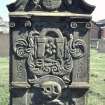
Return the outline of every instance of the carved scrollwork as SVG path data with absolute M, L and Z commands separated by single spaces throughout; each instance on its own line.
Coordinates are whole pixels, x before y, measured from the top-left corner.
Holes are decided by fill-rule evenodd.
M 67 38 L 63 36 L 63 35 L 59 29 L 51 28 L 45 28 L 47 29 L 43 29 L 41 32 L 35 31 L 37 30 L 30 32 L 29 33 L 26 38 L 20 39 L 16 40 L 14 50 L 15 54 L 19 57 L 23 59 L 25 59 L 26 57 L 27 66 L 28 64 L 27 68 L 31 74 L 33 78 L 33 79 L 37 79 L 37 77 L 51 74 L 62 78 L 65 82 L 66 83 L 70 83 L 71 80 L 70 79 L 69 75 L 72 71 L 73 67 L 73 60 L 74 58 L 78 59 L 82 57 L 86 54 L 86 45 L 84 41 L 80 39 L 74 40 L 72 34 L 70 34 L 70 40 L 67 40 Z
M 44 61 L 43 59 L 37 59 L 35 62 L 32 56 L 31 54 L 28 58 L 27 62 L 29 69 L 32 73 L 34 75 L 40 75 L 38 76 L 42 75 L 46 75 L 50 73 L 51 71 L 50 67 L 49 66 L 45 66 L 43 65 Z
M 14 51 L 18 57 L 23 58 L 24 58 L 28 56 L 28 50 L 30 49 L 27 48 L 28 44 L 26 40 L 24 39 L 18 39 L 17 41 L 16 39 L 15 48 L 14 46 Z
M 87 29 L 91 29 L 92 27 L 92 26 L 91 22 L 87 22 L 89 23 L 86 23 L 86 27 Z
M 27 71 L 27 81 L 28 83 L 32 88 L 34 90 L 31 96 L 30 95 L 31 99 L 30 101 L 31 105 L 55 105 L 65 105 L 65 101 L 62 101 L 61 97 L 65 98 L 63 91 L 66 88 L 72 83 L 72 79 L 73 61 L 74 59 L 78 59 L 84 57 L 87 52 L 87 48 L 85 42 L 81 39 L 76 39 L 75 41 L 72 34 L 70 34 L 70 38 L 67 38 L 65 35 L 64 37 L 60 29 L 52 28 L 45 28 L 40 32 L 39 32 L 36 30 L 28 32 L 27 33 L 29 34 L 22 36 L 23 35 L 18 36 L 15 42 L 14 46 L 14 50 L 15 56 L 16 56 L 20 59 L 19 60 L 25 61 L 22 63 L 21 62 L 17 64 L 17 69 L 18 77 L 23 78 L 22 75 L 24 67 Z M 41 99 L 36 100 L 39 95 L 41 96 Z M 70 104 L 73 104 L 72 98 Z M 27 66 L 24 65 L 26 64 Z
M 72 33 L 70 36 L 71 41 L 69 43 L 69 50 L 73 58 L 80 58 L 84 56 L 85 56 L 85 55 L 87 51 L 87 47 L 85 42 L 81 39 L 74 40 L 73 37 Z

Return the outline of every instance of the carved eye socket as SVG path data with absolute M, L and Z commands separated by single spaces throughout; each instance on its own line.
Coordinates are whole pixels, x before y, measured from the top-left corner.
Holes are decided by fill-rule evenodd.
M 59 91 L 57 87 L 58 86 L 54 86 L 54 89 L 56 93 L 59 93 Z
M 60 7 L 62 2 L 62 0 L 42 0 L 42 4 L 46 9 L 50 10 L 54 10 Z

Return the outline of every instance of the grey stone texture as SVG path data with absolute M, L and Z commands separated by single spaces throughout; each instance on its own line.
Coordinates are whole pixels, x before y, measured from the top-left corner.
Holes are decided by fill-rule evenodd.
M 90 14 L 94 10 L 94 6 L 89 5 L 82 0 L 69 0 L 65 1 L 61 0 L 36 0 L 30 1 L 26 0 L 16 0 L 18 1 L 8 6 L 10 13 L 10 95 L 10 105 L 86 105 L 86 95 L 89 88 L 89 71 L 90 49 L 90 40 L 89 31 L 91 27 L 91 18 Z

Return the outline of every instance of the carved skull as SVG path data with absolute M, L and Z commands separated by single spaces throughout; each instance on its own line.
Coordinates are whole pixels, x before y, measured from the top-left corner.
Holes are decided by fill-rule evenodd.
M 59 96 L 61 93 L 62 89 L 59 83 L 52 81 L 47 81 L 43 83 L 42 82 L 41 86 L 43 89 L 43 94 L 46 100 L 47 99 L 49 101 L 56 99 L 58 96 L 59 98 Z

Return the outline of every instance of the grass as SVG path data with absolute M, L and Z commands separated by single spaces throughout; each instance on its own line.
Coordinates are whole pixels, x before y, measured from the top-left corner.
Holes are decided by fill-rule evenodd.
M 91 58 L 90 69 L 91 69 L 90 74 L 90 88 L 88 100 L 88 105 L 105 105 L 105 54 L 99 53 L 98 54 L 96 50 L 91 50 L 91 56 L 90 60 Z M 9 90 L 8 86 L 9 88 L 8 79 L 9 81 L 8 76 L 9 73 L 8 68 L 9 66 L 8 65 L 9 61 L 8 58 L 0 58 L 0 75 L 1 73 L 0 78 L 0 105 L 8 105 L 9 95 Z
M 9 62 L 8 58 L 0 58 L 0 105 L 8 105 L 8 103 L 9 97 L 8 99 L 9 95 L 9 87 L 8 89 L 9 85 L 9 81 L 8 83 L 9 77 L 8 79 L 9 69 L 8 71 L 9 64 L 8 64 Z
M 98 54 L 96 50 L 91 50 L 91 53 L 90 62 L 91 60 L 90 65 L 90 71 L 91 69 L 90 74 L 90 88 L 88 101 L 88 105 L 105 105 L 105 54 L 99 53 Z

